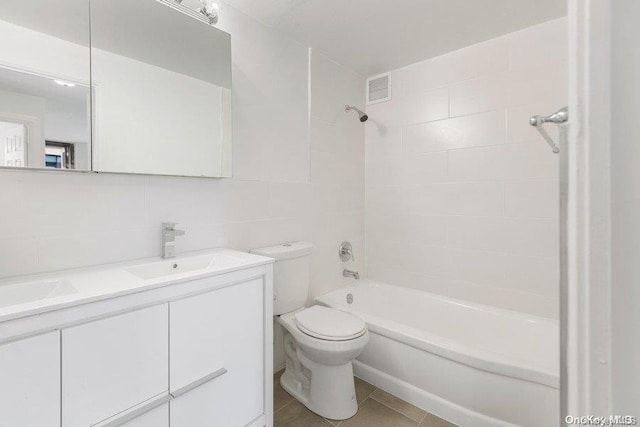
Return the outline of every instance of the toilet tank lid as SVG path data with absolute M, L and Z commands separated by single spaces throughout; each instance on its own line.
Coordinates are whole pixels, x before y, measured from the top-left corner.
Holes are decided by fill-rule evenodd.
M 251 250 L 250 253 L 272 258 L 277 261 L 301 257 L 310 255 L 312 251 L 313 245 L 308 242 L 300 241 L 302 242 L 292 242 L 263 248 L 259 248 Z

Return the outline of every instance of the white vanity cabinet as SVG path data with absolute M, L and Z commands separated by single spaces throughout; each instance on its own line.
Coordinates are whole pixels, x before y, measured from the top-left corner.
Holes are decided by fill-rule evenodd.
M 172 396 L 170 416 L 172 427 L 205 427 L 213 426 L 240 427 L 249 425 L 255 420 L 259 420 L 264 412 L 264 324 L 263 280 L 253 280 L 247 282 L 170 303 L 170 332 L 171 348 L 170 387 Z
M 59 332 L 52 332 L 6 344 L 0 346 L 0 426 L 26 426 L 51 427 L 60 425 L 60 343 Z
M 33 427 L 245 427 L 272 426 L 272 267 L 270 259 L 226 250 L 213 250 L 210 263 L 203 267 L 213 269 L 227 259 L 230 267 L 216 267 L 224 272 L 196 275 L 189 272 L 155 282 L 151 279 L 143 280 L 138 291 L 126 293 L 120 288 L 108 297 L 82 300 L 46 311 L 5 314 L 0 310 L 0 426 Z M 116 280 L 126 280 L 130 275 L 119 270 L 112 274 Z M 73 286 L 82 290 L 82 283 L 91 283 L 92 275 Z M 188 266 L 193 257 L 182 262 L 179 257 L 171 262 Z M 100 280 L 106 286 L 114 282 L 105 274 Z

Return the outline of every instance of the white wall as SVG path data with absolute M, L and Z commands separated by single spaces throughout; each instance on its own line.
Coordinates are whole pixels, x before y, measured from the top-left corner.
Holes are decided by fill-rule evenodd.
M 364 225 L 364 149 L 365 127 L 354 112 L 345 113 L 345 104 L 363 106 L 365 97 L 365 82 L 363 77 L 313 51 L 311 70 L 311 177 L 313 200 L 311 204 L 314 251 L 314 274 L 311 285 L 311 295 L 316 296 L 326 293 L 352 281 L 343 277 L 342 273 L 345 268 L 363 272 L 365 252 Z M 355 262 L 342 263 L 338 258 L 338 246 L 345 240 L 350 241 L 354 248 Z
M 21 70 L 27 70 L 67 80 L 88 83 L 90 74 L 89 52 L 87 47 L 68 42 L 58 38 L 41 33 L 6 22 L 0 20 L 0 49 L 3 53 L 0 61 L 1 65 L 17 67 Z
M 26 146 L 27 154 L 27 162 L 34 167 L 40 167 L 44 166 L 44 142 L 45 122 L 46 100 L 41 97 L 26 95 L 21 93 L 5 91 L 0 91 L 0 116 L 7 120 L 14 120 L 25 124 L 29 123 L 29 130 L 27 133 L 27 142 Z
M 561 19 L 510 34 L 392 72 L 393 101 L 367 107 L 370 117 L 366 137 L 366 268 L 369 278 L 443 294 L 462 299 L 558 318 L 558 159 L 535 130 L 527 124 L 532 114 L 547 114 L 567 104 L 567 21 Z
M 345 104 L 362 105 L 364 101 L 365 78 L 314 51 L 311 55 L 310 145 L 311 149 L 311 192 L 294 202 L 309 214 L 311 239 L 315 246 L 312 258 L 312 273 L 308 303 L 312 302 L 313 297 L 329 292 L 354 281 L 341 275 L 345 268 L 359 271 L 364 275 L 364 140 L 365 128 L 354 113 L 346 114 L 344 110 Z M 279 325 L 275 324 L 274 333 L 276 340 L 274 367 L 276 371 L 284 367 L 284 350 L 282 346 L 282 332 Z M 346 239 L 353 244 L 356 260 L 343 263 L 338 259 L 338 247 Z
M 640 416 L 640 316 L 638 305 L 640 301 L 640 183 L 640 130 L 638 126 L 638 116 L 640 112 L 640 85 L 638 79 L 640 71 L 640 54 L 637 47 L 637 41 L 640 34 L 637 23 L 640 16 L 640 3 L 630 0 L 621 0 L 612 3 L 612 43 L 613 53 L 611 73 L 612 81 L 612 151 L 611 155 L 612 185 L 612 296 L 612 367 L 613 413 Z
M 353 240 L 361 269 L 363 261 L 363 163 L 364 131 L 358 121 L 342 111 L 346 102 L 363 104 L 362 78 L 318 55 L 314 55 L 312 70 L 314 101 L 312 107 L 314 126 L 310 133 L 309 106 L 309 49 L 226 6 L 219 26 L 232 34 L 234 95 L 234 180 L 47 172 L 0 171 L 4 189 L 1 204 L 3 220 L 0 224 L 0 276 L 5 277 L 155 256 L 160 255 L 160 224 L 164 221 L 178 221 L 188 234 L 177 241 L 178 252 L 220 246 L 243 250 L 295 240 L 310 240 L 318 246 L 313 256 L 312 295 L 333 289 L 349 281 L 341 277 L 342 265 L 337 256 L 337 247 L 342 240 Z M 335 173 L 325 172 L 323 168 L 332 168 Z M 312 180 L 310 162 L 314 165 Z
M 85 105 L 79 103 L 67 102 L 61 99 L 51 98 L 46 100 L 45 105 L 44 127 L 46 132 L 45 139 L 50 141 L 67 142 L 73 143 L 79 145 L 88 145 L 89 133 L 89 122 L 88 111 Z M 82 159 L 86 162 L 88 160 Z
M 13 153 L 7 153 L 9 143 L 10 144 L 15 144 L 15 138 L 23 138 L 25 133 L 25 129 L 24 125 L 11 122 L 0 121 L 0 166 L 6 166 L 6 160 L 14 161 L 14 166 L 16 157 L 22 162 L 24 162 L 24 146 L 16 153 L 15 146 L 12 146 Z
M 0 90 L 0 113 L 6 113 L 8 118 L 13 115 L 27 119 L 32 119 L 38 122 L 41 126 L 44 122 L 45 110 L 45 99 L 41 97 L 27 95 L 22 93 L 12 92 Z M 43 145 L 43 141 L 33 141 L 39 145 Z

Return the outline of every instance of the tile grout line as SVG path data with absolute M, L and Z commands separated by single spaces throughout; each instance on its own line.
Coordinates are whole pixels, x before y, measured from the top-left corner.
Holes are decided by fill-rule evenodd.
M 429 414 L 429 412 L 425 411 L 425 414 L 418 424 L 417 426 L 419 427 L 425 420 Z
M 375 388 L 363 399 L 362 403 L 363 403 L 373 395 L 373 393 L 379 389 L 377 387 L 373 387 Z
M 423 420 L 427 417 L 426 413 L 423 418 L 419 421 L 415 421 L 414 419 L 410 418 L 401 412 L 394 408 L 380 401 L 373 398 L 370 398 L 374 401 L 380 404 L 386 408 L 390 409 L 397 414 L 401 415 L 407 419 L 414 423 L 416 423 L 416 427 L 418 427 Z
M 288 406 L 295 401 L 296 401 L 296 399 L 292 397 L 291 400 L 284 405 L 279 409 L 276 411 L 274 411 L 274 415 L 280 412 Z
M 358 410 L 359 412 L 360 405 L 364 404 L 371 396 L 376 390 L 379 390 L 377 388 L 373 388 L 375 389 L 369 393 L 362 401 L 363 402 L 358 403 Z M 339 427 L 345 420 L 341 420 L 334 424 L 333 422 L 325 418 L 324 419 L 326 420 L 331 424 L 335 426 L 335 427 Z M 357 411 L 355 416 L 354 414 L 354 417 L 357 416 Z M 360 380 L 363 381 L 364 383 L 364 380 Z M 358 377 L 353 377 L 356 378 Z
M 367 400 L 369 400 L 371 396 L 378 388 L 374 388 L 374 390 L 369 393 L 362 401 L 363 402 L 358 403 L 358 410 L 359 412 L 360 405 L 364 404 Z M 324 418 L 326 420 L 331 424 L 335 426 L 335 427 L 339 427 L 345 420 L 338 421 L 335 425 L 332 421 L 331 421 Z M 354 414 L 354 417 L 357 416 L 357 411 L 355 416 Z
M 369 396 L 367 399 L 371 398 L 370 399 L 382 405 L 400 415 L 406 418 L 415 423 L 416 423 L 416 427 L 418 427 L 421 422 L 425 419 L 428 414 L 427 412 L 423 410 L 425 414 L 422 419 L 418 422 L 409 417 L 405 414 L 390 406 L 374 398 Z M 399 400 L 401 400 L 405 403 L 409 404 L 409 403 L 401 399 Z

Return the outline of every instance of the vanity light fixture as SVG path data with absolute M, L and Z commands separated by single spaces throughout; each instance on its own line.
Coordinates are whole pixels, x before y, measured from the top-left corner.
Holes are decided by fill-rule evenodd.
M 55 83 L 58 85 L 65 87 L 75 87 L 76 85 L 76 84 L 71 82 L 60 80 L 54 80 L 54 84 Z
M 213 25 L 218 23 L 220 11 L 220 7 L 218 3 L 212 0 L 200 0 L 202 7 L 197 11 L 209 20 L 209 24 Z
M 190 7 L 183 5 L 183 0 L 157 0 L 183 13 L 196 18 L 211 25 L 217 24 L 220 16 L 220 3 L 216 0 L 200 0 L 201 7 L 197 8 Z

